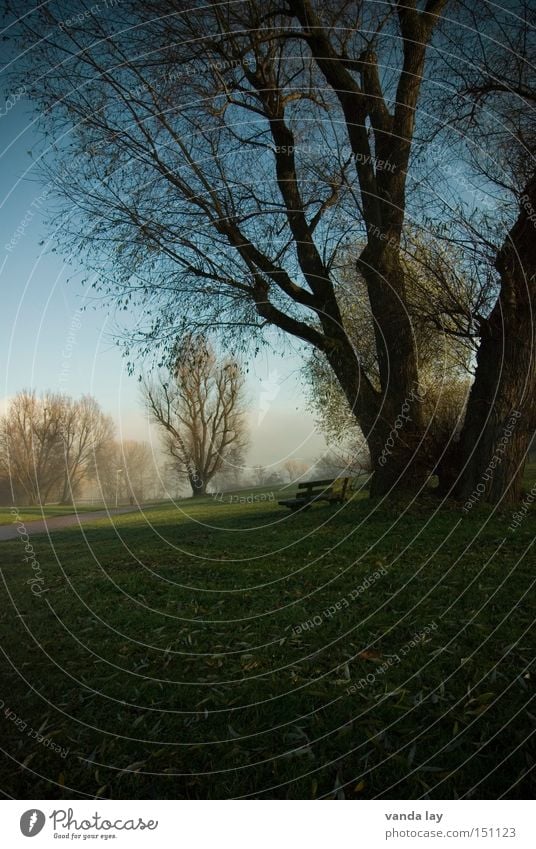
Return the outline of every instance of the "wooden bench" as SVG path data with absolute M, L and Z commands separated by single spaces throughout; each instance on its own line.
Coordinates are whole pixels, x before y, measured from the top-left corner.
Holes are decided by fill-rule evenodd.
M 298 484 L 298 491 L 293 498 L 281 500 L 278 503 L 283 506 L 287 507 L 292 511 L 310 508 L 311 504 L 317 501 L 326 501 L 331 504 L 336 503 L 341 503 L 348 499 L 351 489 L 351 478 L 347 477 L 316 481 L 307 481 Z

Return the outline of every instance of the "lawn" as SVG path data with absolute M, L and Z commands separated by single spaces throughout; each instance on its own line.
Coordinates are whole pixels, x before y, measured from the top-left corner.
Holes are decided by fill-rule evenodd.
M 529 513 L 517 529 L 510 531 L 511 514 L 477 508 L 466 516 L 456 504 L 437 510 L 431 497 L 410 507 L 381 505 L 359 496 L 341 509 L 319 505 L 304 513 L 290 514 L 259 489 L 257 500 L 242 503 L 206 498 L 162 506 L 73 529 L 31 539 L 33 559 L 29 563 L 21 540 L 1 544 L 3 598 L 1 602 L 2 680 L 0 726 L 4 756 L 0 785 L 5 794 L 19 798 L 407 798 L 519 798 L 533 793 L 534 740 L 533 597 L 535 513 Z

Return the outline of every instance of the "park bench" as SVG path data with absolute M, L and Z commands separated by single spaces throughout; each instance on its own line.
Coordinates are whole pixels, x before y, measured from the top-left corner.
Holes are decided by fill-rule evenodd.
M 278 503 L 283 506 L 287 507 L 292 511 L 309 508 L 311 504 L 317 501 L 326 501 L 331 504 L 336 503 L 341 503 L 348 499 L 351 491 L 351 478 L 347 477 L 340 477 L 340 478 L 324 480 L 303 482 L 298 484 L 298 491 L 293 498 L 281 500 Z

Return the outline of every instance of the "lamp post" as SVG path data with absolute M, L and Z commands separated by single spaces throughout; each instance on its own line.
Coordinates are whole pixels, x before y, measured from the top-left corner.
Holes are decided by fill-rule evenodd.
M 115 504 L 116 509 L 118 506 L 119 480 L 119 476 L 122 472 L 123 471 L 120 467 L 116 473 L 116 485 Z

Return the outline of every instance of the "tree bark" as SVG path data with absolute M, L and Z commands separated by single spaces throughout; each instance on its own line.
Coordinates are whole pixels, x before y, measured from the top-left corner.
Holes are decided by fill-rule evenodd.
M 206 490 L 207 484 L 204 479 L 200 474 L 196 473 L 192 474 L 190 472 L 189 476 L 189 481 L 192 491 L 192 497 L 198 497 L 207 495 Z
M 478 352 L 475 379 L 471 390 L 460 440 L 458 477 L 454 489 L 456 496 L 465 501 L 465 509 L 470 510 L 475 503 L 515 503 L 520 497 L 526 454 L 536 423 L 535 409 L 536 389 L 536 207 L 536 176 L 532 177 L 521 199 L 519 216 L 497 256 L 495 264 L 501 279 L 500 295 L 488 319 L 482 323 L 481 343 Z

